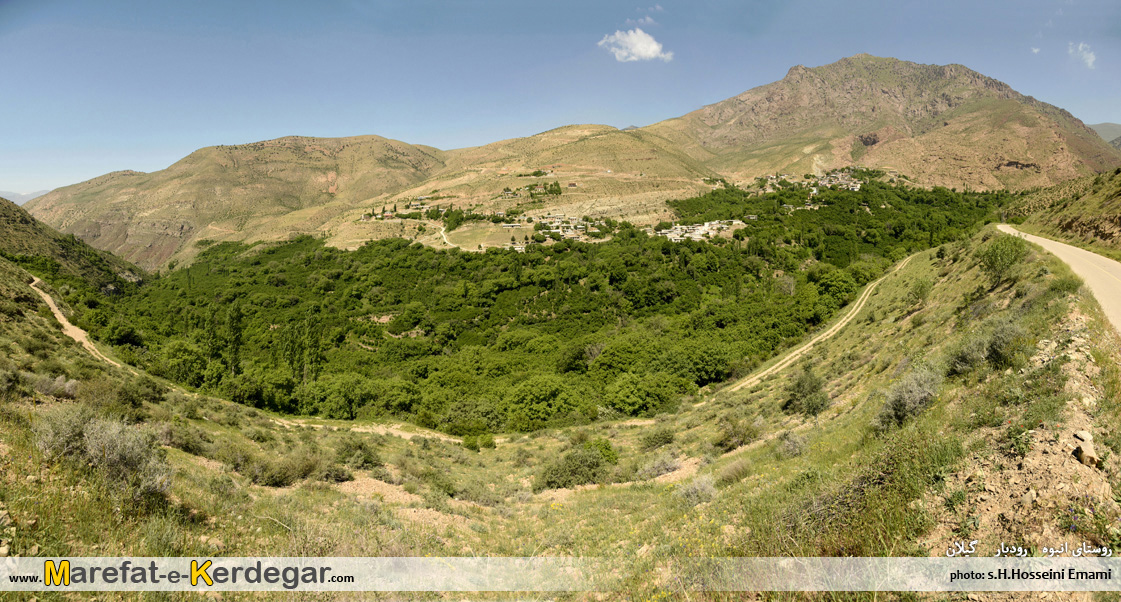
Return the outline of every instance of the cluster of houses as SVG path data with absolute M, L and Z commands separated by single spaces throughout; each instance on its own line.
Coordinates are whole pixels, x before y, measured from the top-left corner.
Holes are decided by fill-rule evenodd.
M 859 191 L 863 182 L 855 178 L 846 170 L 832 172 L 818 179 L 815 184 L 819 187 L 828 187 L 835 186 L 853 191 Z M 816 187 L 811 190 L 816 194 Z
M 390 219 L 397 218 L 399 211 L 396 210 L 396 205 L 392 209 L 386 208 L 381 211 L 375 211 L 361 216 L 362 221 Z M 431 198 L 428 196 L 419 196 L 416 201 L 409 202 L 403 212 L 406 213 L 425 212 L 430 209 L 430 205 L 423 201 Z M 448 210 L 440 206 L 439 211 L 441 215 Z
M 535 228 L 546 234 L 559 234 L 563 240 L 585 240 L 588 232 L 599 232 L 598 226 L 605 223 L 600 220 L 588 221 L 582 218 L 569 217 L 562 214 L 549 214 L 538 219 L 539 227 Z
M 703 224 L 683 225 L 675 225 L 669 229 L 654 231 L 652 227 L 646 231 L 654 235 L 665 237 L 672 242 L 681 242 L 686 240 L 703 241 L 731 228 L 737 226 L 744 226 L 745 222 L 738 220 L 709 221 Z M 758 216 L 748 216 L 748 219 L 754 219 Z
M 805 180 L 789 174 L 769 175 L 762 179 L 762 189 L 764 193 L 774 192 L 781 181 L 801 184 L 810 188 L 809 196 L 812 197 L 817 195 L 820 188 L 836 187 L 853 191 L 860 191 L 863 181 L 853 177 L 849 168 L 832 171 L 821 177 Z
M 586 243 L 589 239 L 588 232 L 600 232 L 599 227 L 605 223 L 601 220 L 590 220 L 566 216 L 562 214 L 549 214 L 537 219 L 534 225 L 535 234 L 541 234 L 564 240 L 573 240 Z M 515 237 L 506 247 L 519 252 L 525 252 L 526 246 L 538 243 L 527 237 L 522 237 L 526 240 L 518 241 Z M 501 225 L 505 229 L 512 229 L 521 228 L 529 224 L 530 218 L 520 217 L 518 223 L 506 223 Z

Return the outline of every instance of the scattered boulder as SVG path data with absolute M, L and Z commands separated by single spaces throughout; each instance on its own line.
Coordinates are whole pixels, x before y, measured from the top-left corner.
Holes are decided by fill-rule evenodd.
M 1082 464 L 1092 467 L 1097 467 L 1101 462 L 1100 458 L 1097 454 L 1092 443 L 1088 441 L 1081 443 L 1075 451 L 1075 455 Z
M 8 526 L 12 524 L 12 521 L 8 511 L 3 509 L 0 513 L 0 528 Z
M 1077 440 L 1085 442 L 1093 442 L 1093 437 L 1088 431 L 1082 430 L 1074 433 L 1074 436 Z
M 1033 489 L 1029 489 L 1021 498 L 1020 503 L 1024 506 L 1029 508 L 1033 505 L 1037 498 L 1037 492 Z

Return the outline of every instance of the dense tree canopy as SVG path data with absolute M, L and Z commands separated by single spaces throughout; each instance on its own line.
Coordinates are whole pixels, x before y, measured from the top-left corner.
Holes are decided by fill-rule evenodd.
M 789 211 L 791 190 L 760 197 L 730 187 L 673 204 L 683 220 L 739 219 L 756 214 L 736 237 L 674 243 L 621 223 L 610 241 L 594 244 L 567 241 L 531 246 L 523 253 L 493 249 L 483 253 L 437 250 L 398 239 L 375 241 L 348 253 L 307 237 L 281 244 L 218 244 L 205 249 L 193 263 L 112 301 L 76 300 L 80 322 L 131 362 L 182 384 L 208 389 L 258 407 L 343 418 L 393 415 L 450 432 L 472 434 L 593 420 L 604 411 L 643 416 L 671 409 L 681 396 L 750 369 L 831 316 L 891 263 L 909 252 L 959 236 L 983 219 L 1000 200 L 999 195 L 958 194 L 942 189 L 923 191 L 871 183 L 861 192 L 827 191 L 814 200 L 819 209 Z

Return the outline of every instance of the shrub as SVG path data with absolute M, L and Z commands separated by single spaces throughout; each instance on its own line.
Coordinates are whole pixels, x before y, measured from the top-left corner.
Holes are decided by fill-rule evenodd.
M 675 456 L 667 452 L 662 452 L 639 468 L 636 477 L 642 480 L 652 479 L 665 474 L 675 471 L 680 467 L 680 463 Z
M 676 490 L 675 495 L 689 506 L 695 506 L 698 504 L 710 501 L 716 496 L 716 491 L 713 477 L 707 474 L 699 476 Z
M 252 428 L 245 431 L 245 436 L 252 441 L 259 443 L 266 443 L 274 440 L 275 438 L 271 432 L 265 429 L 259 428 Z
M 322 471 L 319 476 L 323 481 L 336 483 L 350 481 L 354 480 L 354 475 L 344 467 L 337 464 L 328 464 Z
M 271 487 L 286 487 L 301 479 L 314 475 L 323 475 L 331 465 L 318 454 L 307 448 L 301 448 L 285 456 L 279 457 L 263 457 L 257 454 L 246 444 L 226 444 L 217 450 L 216 459 L 248 478 L 254 484 Z
M 36 446 L 48 461 L 68 457 L 80 457 L 84 449 L 84 431 L 87 425 L 93 418 L 93 414 L 89 409 L 79 405 L 60 405 L 43 412 L 33 426 L 36 439 Z
M 997 286 L 1007 278 L 1012 268 L 1026 257 L 1028 253 L 1027 243 L 1019 237 L 1007 235 L 999 235 L 990 243 L 976 252 L 976 256 L 980 263 L 981 270 L 985 273 L 993 287 Z
M 446 471 L 427 468 L 421 472 L 421 477 L 430 487 L 434 491 L 449 497 L 455 496 L 458 491 L 458 489 L 450 474 Z
M 759 435 L 759 428 L 743 419 L 737 419 L 725 416 L 720 421 L 717 427 L 718 435 L 713 444 L 723 452 L 728 452 L 748 444 L 756 439 Z
M 107 379 L 98 379 L 85 382 L 77 392 L 77 400 L 95 409 L 98 413 L 127 422 L 138 422 L 144 419 L 145 415 L 142 404 L 145 397 L 138 392 L 139 388 L 133 388 L 125 391 L 123 387 Z
M 618 463 L 618 454 L 607 439 L 603 438 L 596 439 L 587 441 L 583 443 L 583 447 L 598 453 L 602 456 L 604 462 L 613 465 Z
M 1017 361 L 1029 348 L 1026 341 L 1027 334 L 1022 327 L 1008 319 L 998 320 L 994 325 L 986 352 L 986 358 L 995 366 L 999 368 L 1006 368 L 1014 365 Z
M 978 367 L 984 362 L 989 352 L 989 339 L 981 333 L 971 333 L 951 354 L 948 362 L 947 373 L 951 376 L 966 374 Z
M 478 436 L 478 444 L 480 448 L 487 448 L 492 449 L 496 448 L 496 444 L 494 436 L 490 434 L 483 434 Z
M 23 390 L 23 386 L 22 381 L 18 374 L 9 370 L 0 370 L 0 398 L 10 398 L 19 395 Z
M 252 456 L 245 474 L 256 484 L 272 487 L 285 487 L 313 475 L 322 474 L 326 468 L 325 464 L 319 456 L 303 448 L 284 457 L 274 460 Z
M 383 463 L 375 448 L 365 440 L 353 434 L 349 434 L 340 440 L 336 452 L 336 461 L 350 468 L 360 470 L 382 466 Z
M 468 450 L 478 452 L 480 448 L 478 442 L 478 437 L 475 435 L 465 435 L 462 440 L 462 446 Z
M 546 465 L 535 481 L 533 488 L 537 491 L 556 488 L 569 488 L 598 481 L 603 477 L 604 460 L 603 456 L 599 451 L 582 446 L 566 453 L 560 458 Z
M 894 384 L 887 393 L 885 402 L 877 419 L 878 425 L 882 428 L 902 425 L 907 419 L 918 414 L 932 402 L 937 394 L 941 381 L 940 375 L 926 366 L 913 371 Z
M 76 395 L 80 384 L 78 380 L 68 379 L 63 374 L 53 378 L 44 375 L 36 378 L 33 384 L 33 388 L 40 393 L 46 395 L 58 398 L 73 399 Z
M 143 403 L 159 403 L 164 401 L 168 389 L 149 376 L 145 375 L 140 377 L 127 380 L 118 388 L 118 396 L 121 402 L 131 406 L 138 407 Z
M 493 507 L 498 505 L 503 501 L 503 497 L 484 484 L 477 482 L 471 482 L 468 486 L 457 494 L 458 498 L 476 503 L 484 506 Z
M 578 404 L 576 399 L 564 381 L 557 376 L 539 375 L 530 378 L 520 384 L 511 391 L 507 398 L 508 422 L 510 429 L 529 432 L 541 428 L 549 421 L 558 416 L 562 416 L 577 409 Z
M 921 305 L 925 305 L 933 289 L 933 283 L 928 279 L 924 278 L 920 278 L 913 283 L 909 292 L 909 297 L 912 302 Z
M 780 435 L 776 450 L 779 456 L 783 458 L 791 458 L 799 456 L 805 452 L 806 444 L 805 439 L 792 431 L 785 431 Z
M 151 500 L 161 497 L 170 489 L 172 470 L 164 458 L 151 433 L 142 432 L 119 421 L 95 419 L 86 424 L 83 435 L 86 459 L 103 474 L 120 485 L 135 500 Z
M 674 441 L 675 435 L 672 429 L 668 427 L 660 427 L 644 434 L 641 439 L 642 448 L 648 451 L 670 444 Z
M 783 406 L 783 410 L 789 412 L 799 412 L 808 417 L 815 417 L 829 405 L 829 399 L 823 388 L 824 381 L 814 373 L 811 367 L 807 365 L 789 386 L 787 399 Z
M 750 472 L 751 464 L 747 459 L 741 458 L 730 464 L 721 470 L 718 476 L 718 481 L 724 485 L 729 485 L 740 481 Z
M 604 399 L 607 406 L 620 412 L 631 416 L 652 415 L 660 411 L 672 411 L 684 387 L 678 378 L 662 372 L 640 375 L 628 372 L 618 376 L 605 392 Z
M 180 419 L 177 419 L 171 422 L 163 424 L 159 430 L 158 435 L 162 444 L 179 449 L 193 455 L 205 455 L 212 440 L 208 433 Z
M 211 477 L 207 483 L 207 489 L 211 492 L 224 498 L 229 498 L 237 492 L 237 483 L 227 474 L 219 474 Z
M 23 309 L 17 304 L 9 300 L 5 299 L 0 301 L 0 315 L 10 318 L 18 318 L 24 315 Z

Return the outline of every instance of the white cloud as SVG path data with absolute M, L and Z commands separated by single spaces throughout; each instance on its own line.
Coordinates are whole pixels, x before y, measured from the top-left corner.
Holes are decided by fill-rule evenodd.
M 617 61 L 624 62 L 643 61 L 657 59 L 668 62 L 673 59 L 673 52 L 663 51 L 663 45 L 641 29 L 636 27 L 635 29 L 626 31 L 617 31 L 613 34 L 607 35 L 597 44 L 613 53 Z
M 657 23 L 651 16 L 647 15 L 636 20 L 634 19 L 627 19 L 626 22 L 627 25 L 657 25 Z
M 1081 42 L 1076 46 L 1072 41 L 1068 45 L 1068 54 L 1080 60 L 1090 69 L 1094 69 L 1094 64 L 1096 60 L 1096 55 L 1088 44 Z
M 1041 50 L 1040 48 L 1036 47 L 1032 47 L 1030 51 L 1034 54 L 1039 54 Z

